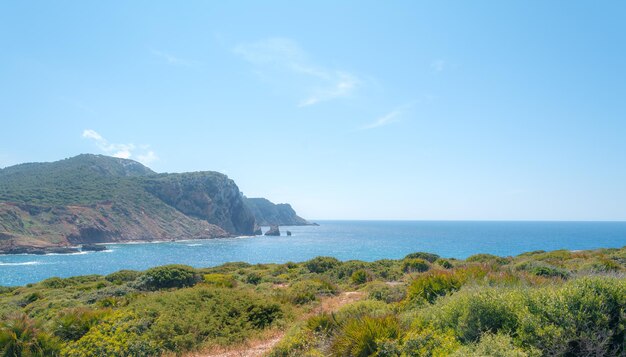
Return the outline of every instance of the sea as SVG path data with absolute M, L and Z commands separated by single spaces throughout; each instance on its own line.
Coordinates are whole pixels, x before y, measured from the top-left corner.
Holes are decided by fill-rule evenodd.
M 488 253 L 501 256 L 513 256 L 527 251 L 564 249 L 579 250 L 602 248 L 620 248 L 626 245 L 626 222 L 533 222 L 471 221 L 318 221 L 319 226 L 280 226 L 282 237 L 263 236 L 147 243 L 106 244 L 107 250 L 100 252 L 84 252 L 72 254 L 24 255 L 0 255 L 0 286 L 14 286 L 37 282 L 47 278 L 95 274 L 105 275 L 122 269 L 143 270 L 151 267 L 168 264 L 184 264 L 196 267 L 210 267 L 228 262 L 271 263 L 300 262 L 319 256 L 331 256 L 343 260 L 355 260 L 372 261 L 382 259 L 399 259 L 412 252 L 421 251 L 435 253 L 443 257 L 462 259 L 477 253 Z M 284 235 L 288 229 L 292 236 Z

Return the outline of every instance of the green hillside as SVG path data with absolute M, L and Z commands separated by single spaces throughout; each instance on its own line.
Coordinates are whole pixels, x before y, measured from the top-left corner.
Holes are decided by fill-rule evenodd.
M 42 253 L 54 248 L 93 243 L 211 238 L 253 234 L 256 222 L 263 225 L 283 225 L 306 224 L 288 204 L 276 205 L 265 199 L 245 199 L 237 185 L 225 175 L 211 171 L 159 174 L 135 161 L 99 155 L 84 154 L 56 162 L 20 164 L 0 170 L 0 253 Z

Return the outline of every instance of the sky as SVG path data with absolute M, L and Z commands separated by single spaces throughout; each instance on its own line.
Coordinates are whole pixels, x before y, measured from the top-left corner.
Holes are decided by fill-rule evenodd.
M 233 179 L 246 196 L 291 203 L 300 215 L 312 219 L 485 220 L 626 220 L 626 3 L 621 1 L 474 1 L 242 1 L 232 2 L 188 1 L 0 1 L 0 168 L 24 162 L 54 161 L 86 152 L 136 159 L 158 172 L 219 171 Z

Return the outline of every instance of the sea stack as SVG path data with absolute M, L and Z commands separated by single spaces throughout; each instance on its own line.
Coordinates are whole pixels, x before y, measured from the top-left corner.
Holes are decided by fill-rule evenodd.
M 280 233 L 279 226 L 275 225 L 271 225 L 269 230 L 265 233 L 265 236 L 280 236 Z

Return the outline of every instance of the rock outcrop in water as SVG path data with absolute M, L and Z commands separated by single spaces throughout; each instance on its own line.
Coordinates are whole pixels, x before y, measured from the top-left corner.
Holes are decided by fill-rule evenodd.
M 75 246 L 99 243 L 141 241 L 166 241 L 182 239 L 202 239 L 254 234 L 258 224 L 253 211 L 235 183 L 225 175 L 212 171 L 174 174 L 158 174 L 135 161 L 96 155 L 80 155 L 72 158 L 50 163 L 33 163 L 17 165 L 0 170 L 0 253 L 22 253 L 77 252 Z
M 271 226 L 269 230 L 265 233 L 265 236 L 280 236 L 280 233 L 279 226 L 273 225 L 275 226 Z

